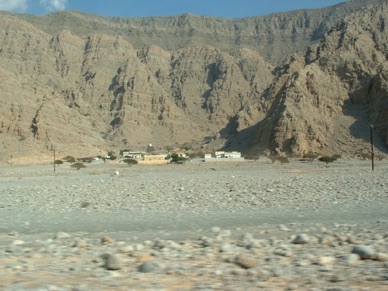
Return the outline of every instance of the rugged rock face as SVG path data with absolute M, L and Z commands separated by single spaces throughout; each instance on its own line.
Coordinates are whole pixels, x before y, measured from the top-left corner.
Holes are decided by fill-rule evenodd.
M 271 86 L 267 96 L 271 101 L 271 109 L 267 112 L 267 117 L 259 127 L 252 144 L 261 143 L 265 147 L 287 152 L 300 153 L 311 151 L 322 152 L 339 152 L 356 154 L 365 150 L 369 150 L 367 143 L 369 139 L 369 125 L 373 125 L 375 130 L 384 141 L 377 146 L 383 151 L 387 144 L 388 93 L 387 88 L 388 50 L 387 45 L 387 2 L 366 8 L 354 13 L 336 25 L 316 44 L 308 48 L 304 54 L 300 53 L 290 57 L 285 61 L 283 66 L 278 68 L 278 77 Z
M 186 144 L 196 148 L 214 149 L 221 148 L 257 153 L 268 150 L 299 154 L 311 151 L 326 153 L 354 154 L 367 149 L 369 124 L 374 124 L 375 132 L 382 138 L 377 143 L 378 149 L 384 151 L 388 144 L 387 81 L 388 73 L 387 31 L 386 26 L 388 11 L 386 0 L 362 1 L 358 0 L 320 10 L 293 12 L 262 17 L 232 20 L 188 15 L 176 17 L 137 19 L 113 19 L 71 12 L 62 12 L 40 17 L 2 13 L 0 20 L 0 67 L 1 85 L 0 148 L 6 153 L 2 159 L 15 161 L 38 160 L 51 157 L 54 146 L 59 155 L 88 156 L 126 148 L 145 150 L 146 144 L 153 143 L 157 148 Z M 292 53 L 281 62 L 281 56 Z

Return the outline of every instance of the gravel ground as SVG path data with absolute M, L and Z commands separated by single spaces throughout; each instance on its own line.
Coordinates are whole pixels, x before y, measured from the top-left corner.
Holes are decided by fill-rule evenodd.
M 295 160 L 288 164 L 271 164 L 264 160 L 235 163 L 201 163 L 181 165 L 148 166 L 116 164 L 90 164 L 84 169 L 74 170 L 67 164 L 59 166 L 54 174 L 52 165 L 0 166 L 0 280 L 0 290 L 269 290 L 388 290 L 388 161 L 377 161 L 373 173 L 367 161 L 340 160 L 327 166 L 319 162 L 302 162 Z

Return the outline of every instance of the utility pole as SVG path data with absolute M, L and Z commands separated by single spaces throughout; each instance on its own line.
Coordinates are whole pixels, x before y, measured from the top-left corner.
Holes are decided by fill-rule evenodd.
M 372 171 L 374 171 L 374 149 L 373 134 L 373 125 L 370 125 L 370 133 L 371 143 L 370 141 L 371 145 L 371 157 L 372 167 Z
M 55 153 L 56 155 L 55 150 L 55 145 L 53 148 L 53 158 L 54 170 L 54 174 L 56 171 L 56 164 L 55 159 L 56 161 Z

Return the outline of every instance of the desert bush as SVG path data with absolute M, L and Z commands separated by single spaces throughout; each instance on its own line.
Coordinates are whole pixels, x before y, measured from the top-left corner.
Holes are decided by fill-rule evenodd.
M 170 158 L 170 163 L 176 163 L 180 164 L 186 161 L 187 159 L 187 158 L 179 156 L 179 155 L 175 153 L 171 155 Z
M 363 160 L 370 160 L 372 158 L 370 153 L 358 153 L 358 156 Z
M 200 151 L 196 152 L 194 152 L 189 154 L 189 157 L 192 158 L 204 158 L 205 155 L 204 152 Z
M 128 159 L 125 159 L 122 161 L 128 164 L 128 166 L 130 166 L 138 164 L 138 161 L 134 159 L 126 158 Z
M 376 156 L 375 154 L 375 159 L 379 160 L 380 161 L 384 160 L 385 158 L 385 156 L 381 154 L 377 154 Z
M 63 160 L 67 162 L 72 163 L 76 162 L 76 159 L 74 157 L 70 156 L 67 156 L 62 159 Z
M 109 159 L 112 160 L 116 160 L 117 158 L 117 157 L 113 151 L 109 151 L 111 152 L 108 152 L 107 156 L 109 156 Z
M 319 157 L 319 154 L 311 152 L 307 152 L 309 153 L 304 154 L 302 158 L 311 162 L 312 162 L 317 158 Z
M 83 201 L 81 204 L 81 208 L 87 208 L 90 204 L 91 203 L 87 201 Z
M 343 157 L 339 154 L 334 154 L 336 155 L 331 156 L 337 160 L 342 158 Z
M 334 156 L 323 156 L 318 159 L 318 160 L 322 162 L 326 162 L 324 163 L 328 164 L 337 160 Z
M 73 164 L 70 166 L 78 170 L 82 168 L 86 168 L 86 167 L 83 163 L 79 162 Z
M 77 160 L 82 162 L 85 163 L 90 163 L 95 159 L 91 157 L 81 157 L 83 158 L 78 158 Z
M 287 157 L 281 156 L 268 156 L 268 157 L 271 161 L 273 165 L 276 161 L 278 161 L 282 164 L 289 163 L 289 161 Z
M 281 164 L 289 163 L 289 159 L 286 157 L 281 156 L 278 158 L 278 162 L 279 160 Z
M 59 165 L 63 164 L 63 161 L 61 160 L 56 160 L 55 159 L 54 164 Z

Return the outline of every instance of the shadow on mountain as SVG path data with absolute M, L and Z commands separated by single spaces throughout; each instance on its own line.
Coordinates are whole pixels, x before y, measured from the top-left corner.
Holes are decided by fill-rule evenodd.
M 365 106 L 357 104 L 353 104 L 349 99 L 343 107 L 343 115 L 353 117 L 355 121 L 350 125 L 349 130 L 351 135 L 355 138 L 361 140 L 365 142 L 370 143 L 371 139 L 370 128 L 371 123 L 365 111 Z M 373 134 L 374 144 L 375 148 L 382 152 L 388 153 L 388 149 L 386 148 L 382 139 L 380 135 L 373 128 Z

